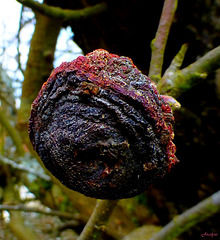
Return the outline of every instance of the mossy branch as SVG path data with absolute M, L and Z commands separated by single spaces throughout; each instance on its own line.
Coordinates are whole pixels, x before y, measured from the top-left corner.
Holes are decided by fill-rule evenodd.
M 161 81 L 158 85 L 158 89 L 159 88 L 161 93 L 170 95 L 171 96 L 175 98 L 176 98 L 184 92 L 188 90 L 205 79 L 209 74 L 220 68 L 220 46 L 217 47 L 210 51 L 198 60 L 187 67 L 181 70 L 173 71 L 172 74 L 166 75 Z
M 178 236 L 182 233 L 185 232 L 200 222 L 201 222 L 220 211 L 220 191 L 218 191 L 211 196 L 186 211 L 182 214 L 176 217 L 160 231 L 153 236 L 150 240 L 171 240 Z
M 161 77 L 162 67 L 163 65 L 164 53 L 168 37 L 170 30 L 171 25 L 173 21 L 174 16 L 177 6 L 178 0 L 165 0 L 158 28 L 156 35 L 151 44 L 152 53 L 150 65 L 149 76 L 153 81 L 158 82 L 158 81 Z
M 82 232 L 79 237 L 78 240 L 93 240 L 98 239 L 102 231 L 103 232 L 105 230 L 106 224 L 107 222 L 118 202 L 118 200 L 97 200 L 97 203 L 93 212 L 90 218 Z
M 178 70 L 179 70 L 182 65 L 185 55 L 186 52 L 188 48 L 188 44 L 183 44 L 180 50 L 177 55 L 176 55 L 168 68 L 165 72 L 162 79 L 164 78 L 168 78 L 171 74 L 171 76 Z
M 167 90 L 168 89 L 169 89 L 170 78 L 172 78 L 175 73 L 179 70 L 182 65 L 185 55 L 186 52 L 188 48 L 188 44 L 183 44 L 180 50 L 174 58 L 171 63 L 167 70 L 165 72 L 162 78 L 159 82 L 157 86 L 158 90 L 161 94 L 165 94 Z
M 98 14 L 106 10 L 108 5 L 104 2 L 94 5 L 95 6 L 86 7 L 83 9 L 73 10 L 67 9 L 63 9 L 59 7 L 50 6 L 44 3 L 40 3 L 36 1 L 30 0 L 16 0 L 20 3 L 30 8 L 34 11 L 38 12 L 44 15 L 46 15 L 50 17 L 59 19 L 63 21 L 67 21 L 69 20 L 74 21 L 78 21 L 82 19 L 90 17 Z

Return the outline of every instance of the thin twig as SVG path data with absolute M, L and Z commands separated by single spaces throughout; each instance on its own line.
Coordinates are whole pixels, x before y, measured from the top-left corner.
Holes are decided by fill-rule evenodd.
M 50 181 L 51 180 L 49 176 L 43 173 L 39 173 L 39 172 L 32 168 L 30 168 L 21 164 L 16 163 L 16 162 L 5 157 L 1 155 L 0 156 L 0 161 L 13 167 L 13 168 L 21 170 L 32 174 L 46 181 Z
M 17 239 L 22 240 L 39 240 L 40 238 L 39 234 L 32 229 L 31 226 L 27 226 L 24 222 L 24 218 L 22 216 L 20 212 L 16 211 L 11 211 L 10 214 L 10 220 L 8 224 L 8 226 Z M 5 182 L 7 182 L 6 188 L 5 186 L 4 191 L 3 200 L 6 202 L 16 202 L 18 197 L 17 195 L 17 191 L 14 186 L 14 181 L 12 180 L 6 179 L 9 180 Z
M 45 209 L 41 209 L 33 207 L 28 207 L 22 204 L 16 205 L 8 205 L 2 204 L 4 205 L 0 205 L 0 211 L 5 211 L 3 210 L 12 211 L 18 211 L 29 212 L 33 212 L 42 214 L 46 215 L 55 216 L 67 219 L 71 219 L 80 220 L 79 214 L 72 214 L 64 212 L 59 211 L 57 210 Z
M 83 9 L 74 10 L 68 9 L 63 9 L 59 7 L 50 6 L 44 3 L 40 3 L 36 1 L 30 0 L 16 0 L 20 3 L 26 6 L 31 8 L 32 10 L 48 16 L 51 17 L 55 18 L 60 19 L 63 21 L 71 20 L 72 21 L 79 21 L 80 19 L 84 19 L 98 14 L 106 10 L 108 5 L 104 2 L 99 3 L 93 6 L 87 7 Z
M 152 53 L 150 65 L 149 76 L 151 79 L 157 82 L 161 77 L 162 67 L 163 65 L 164 53 L 167 41 L 168 35 L 170 31 L 170 29 L 174 16 L 177 6 L 178 0 L 165 0 L 158 28 L 155 39 L 154 38 L 151 44 L 152 52 Z
M 20 35 L 22 28 L 22 19 L 24 8 L 24 6 L 22 5 L 20 13 L 19 24 L 19 26 L 17 36 L 17 54 L 18 68 L 24 76 L 24 72 L 21 65 L 21 54 L 19 49 L 20 43 Z
M 155 234 L 150 240 L 172 240 L 176 237 L 180 235 L 181 233 L 185 232 L 193 226 L 205 220 L 211 216 L 219 212 L 220 210 L 220 191 L 218 191 L 211 196 L 204 200 L 199 203 L 193 207 L 189 209 L 180 215 L 175 217 L 171 222 L 164 227 L 163 226 L 162 230 Z
M 82 232 L 79 237 L 78 240 L 93 240 L 98 239 L 99 236 L 101 232 L 103 232 L 105 229 L 106 224 L 112 212 L 116 206 L 118 202 L 118 200 L 97 200 L 97 203 L 90 218 Z
M 172 78 L 175 73 L 179 70 L 182 65 L 185 55 L 186 52 L 188 48 L 188 44 L 183 44 L 180 50 L 174 58 L 171 63 L 167 70 L 165 72 L 162 78 L 159 82 L 157 86 L 159 92 L 162 94 L 166 93 L 167 89 L 167 86 L 169 89 L 170 78 Z
M 7 93 L 4 93 L 0 92 L 0 100 L 5 102 L 8 106 L 10 106 L 15 113 L 17 110 L 14 104 L 15 103 L 10 100 L 12 99 L 8 97 Z

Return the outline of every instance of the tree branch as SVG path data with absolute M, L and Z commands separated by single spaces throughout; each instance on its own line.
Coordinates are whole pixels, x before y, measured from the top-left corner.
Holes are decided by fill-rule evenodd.
M 59 211 L 57 210 L 53 210 L 41 209 L 32 207 L 28 207 L 22 204 L 16 205 L 6 205 L 2 204 L 4 205 L 0 205 L 0 211 L 6 210 L 9 211 L 18 211 L 29 212 L 33 212 L 42 214 L 47 215 L 61 217 L 59 218 L 71 219 L 80 220 L 79 214 L 72 214 L 64 212 Z
M 205 220 L 211 216 L 219 212 L 220 210 L 220 191 L 218 191 L 211 196 L 186 211 L 180 215 L 175 217 L 175 218 L 160 231 L 153 236 L 150 240 L 171 240 L 178 236 L 182 233 L 185 232 L 193 226 Z
M 98 238 L 100 234 L 105 228 L 105 226 L 112 212 L 116 206 L 118 202 L 118 200 L 97 200 L 97 203 L 95 208 L 90 218 L 82 232 L 77 240 L 93 240 L 98 239 Z
M 20 45 L 20 35 L 22 28 L 22 18 L 24 9 L 24 5 L 23 4 L 20 12 L 19 25 L 18 32 L 16 38 L 17 36 L 17 56 L 18 68 L 24 76 L 24 72 L 21 65 L 21 55 L 19 47 Z
M 152 80 L 157 82 L 161 77 L 162 67 L 163 63 L 164 53 L 167 41 L 168 36 L 170 29 L 174 16 L 177 6 L 178 0 L 165 0 L 160 20 L 158 28 L 155 39 L 154 38 L 151 44 L 152 53 L 150 65 L 149 76 Z
M 174 73 L 175 75 L 178 70 L 179 70 L 182 65 L 183 59 L 184 61 L 185 54 L 188 48 L 188 44 L 183 44 L 180 50 L 174 58 L 171 63 L 167 70 L 165 72 L 162 78 L 159 82 L 157 86 L 158 90 L 161 94 L 165 94 L 167 89 L 167 86 L 169 89 L 168 82 L 169 84 L 169 79 L 173 77 Z
M 38 233 L 34 231 L 31 227 L 25 224 L 22 215 L 18 212 L 11 211 L 10 214 L 10 221 L 8 224 L 8 226 L 13 233 L 15 235 L 17 239 L 22 240 L 36 240 L 40 239 L 40 237 Z M 15 191 L 14 182 L 12 179 L 7 179 L 7 184 L 5 188 L 4 187 L 3 201 L 8 202 L 16 202 L 19 198 L 19 197 L 16 190 Z
M 209 74 L 220 68 L 220 45 L 207 53 L 202 57 L 198 60 L 187 67 L 181 70 L 174 72 L 168 76 L 164 80 L 162 84 L 164 84 L 158 88 L 163 89 L 162 93 L 164 94 L 165 93 L 176 98 L 177 97 L 182 93 L 188 90 L 205 79 L 207 76 Z
M 90 7 L 85 7 L 87 8 L 77 10 L 63 9 L 59 7 L 50 6 L 44 3 L 40 3 L 36 1 L 30 0 L 16 0 L 20 3 L 26 6 L 31 8 L 34 11 L 36 11 L 44 15 L 62 20 L 63 21 L 71 20 L 72 21 L 76 21 L 96 15 L 106 10 L 108 5 L 104 2 L 95 5 Z
M 40 173 L 34 169 L 32 168 L 30 168 L 21 164 L 16 163 L 16 162 L 9 159 L 1 155 L 0 156 L 0 161 L 4 163 L 12 166 L 13 168 L 21 170 L 32 174 L 46 181 L 50 181 L 51 180 L 49 176 L 45 174 L 41 173 Z
M 0 93 L 0 100 L 4 101 L 8 106 L 10 106 L 15 113 L 17 112 L 17 110 L 14 104 L 14 102 L 12 102 L 10 98 L 9 99 L 7 93 L 3 93 L 3 95 L 1 91 Z

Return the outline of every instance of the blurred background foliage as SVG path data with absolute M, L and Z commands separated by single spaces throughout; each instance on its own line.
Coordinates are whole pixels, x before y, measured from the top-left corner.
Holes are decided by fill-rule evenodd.
M 83 228 L 93 210 L 95 199 L 85 197 L 62 186 L 45 170 L 33 152 L 24 136 L 27 132 L 27 113 L 20 110 L 20 105 L 16 103 L 20 96 L 16 95 L 17 85 L 21 87 L 23 83 L 15 77 L 9 76 L 6 68 L 0 62 L 0 205 L 5 206 L 0 215 L 0 239 L 76 239 Z M 165 225 L 176 215 L 191 207 L 218 190 L 220 185 L 219 164 L 220 132 L 220 70 L 212 74 L 203 82 L 182 95 L 178 99 L 182 106 L 180 110 L 175 112 L 175 143 L 177 147 L 177 156 L 180 161 L 177 167 L 160 182 L 148 189 L 142 194 L 134 198 L 120 201 L 109 222 L 108 228 L 104 234 L 103 239 L 121 239 L 137 228 L 143 226 L 152 226 L 157 227 Z M 70 26 L 72 30 L 72 40 L 76 42 L 84 54 L 98 48 L 103 48 L 113 53 L 130 57 L 134 62 L 144 73 L 148 75 L 150 56 L 150 44 L 155 35 L 163 4 L 161 0 L 150 1 L 138 0 L 106 0 L 108 7 L 106 11 L 90 18 L 77 21 L 63 21 L 60 27 L 65 28 Z M 165 55 L 164 70 L 168 67 L 171 61 L 183 43 L 188 43 L 189 47 L 183 65 L 187 66 L 210 50 L 219 45 L 220 41 L 220 0 L 179 0 L 178 7 L 169 37 Z M 200 239 L 201 234 L 205 232 L 219 232 L 220 220 L 220 214 L 218 214 L 181 235 L 178 239 Z M 81 9 L 101 2 L 96 0 L 59 1 L 44 0 L 46 4 L 68 9 Z M 25 24 L 36 22 L 33 17 L 27 19 L 25 13 L 31 9 L 24 7 L 22 11 L 20 31 Z M 56 60 L 53 52 L 46 56 L 50 73 L 51 69 L 50 63 Z M 21 72 L 25 74 L 25 68 L 20 62 L 19 51 L 16 60 Z M 10 205 L 17 206 L 21 211 L 13 211 L 6 208 Z M 19 115 L 24 114 L 26 121 L 21 123 Z M 5 46 L 1 46 L 3 57 Z M 36 87 L 33 91 L 38 92 L 40 87 Z M 27 208 L 32 209 L 34 212 L 27 212 Z M 27 86 L 32 87 L 26 78 Z M 42 16 L 38 14 L 37 18 L 42 20 Z M 48 75 L 43 78 L 41 82 L 45 81 Z M 16 41 L 19 49 L 20 41 Z M 23 91 L 28 89 L 23 87 Z

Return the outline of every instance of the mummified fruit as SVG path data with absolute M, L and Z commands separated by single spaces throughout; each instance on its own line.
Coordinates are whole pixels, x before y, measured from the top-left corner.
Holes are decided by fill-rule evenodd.
M 175 156 L 175 146 L 172 141 L 173 137 L 173 126 L 174 119 L 171 109 L 162 96 L 158 94 L 155 84 L 138 70 L 130 59 L 111 54 L 104 50 L 99 49 L 84 56 L 79 57 L 71 62 L 65 62 L 55 69 L 41 90 L 32 105 L 31 115 L 29 125 L 29 135 L 34 148 L 37 152 L 48 170 L 66 186 L 71 189 L 92 197 L 103 199 L 112 199 L 132 197 L 142 192 L 159 178 L 163 177 L 168 170 L 178 161 Z

